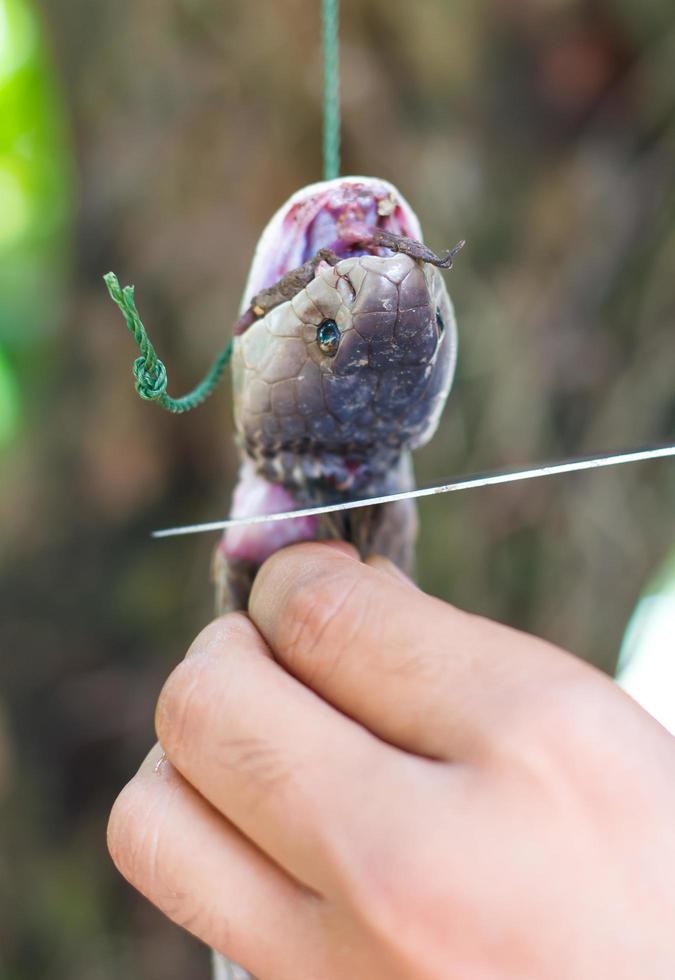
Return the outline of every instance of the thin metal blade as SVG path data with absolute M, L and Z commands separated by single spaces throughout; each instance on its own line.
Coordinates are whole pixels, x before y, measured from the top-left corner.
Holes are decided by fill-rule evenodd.
M 646 447 L 633 451 L 576 458 L 564 461 L 521 469 L 515 469 L 465 477 L 442 485 L 359 500 L 310 507 L 287 512 L 230 519 L 158 530 L 152 533 L 153 538 L 160 538 L 209 532 L 250 525 L 276 522 L 296 518 L 309 517 L 329 513 L 350 510 L 408 499 L 416 499 L 434 495 L 541 478 L 576 472 L 675 456 L 675 445 Z

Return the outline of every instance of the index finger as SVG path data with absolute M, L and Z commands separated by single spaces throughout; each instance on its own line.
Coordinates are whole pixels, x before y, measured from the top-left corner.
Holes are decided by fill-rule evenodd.
M 550 683 L 577 666 L 575 660 L 545 642 L 459 610 L 416 589 L 402 579 L 360 563 L 356 558 L 315 543 L 293 546 L 273 555 L 262 567 L 254 583 L 248 613 L 280 662 L 293 674 L 344 713 L 363 724 L 381 738 L 401 748 L 435 758 L 466 758 L 482 750 L 505 725 L 505 713 L 512 713 L 531 692 L 533 676 L 539 685 L 544 670 Z

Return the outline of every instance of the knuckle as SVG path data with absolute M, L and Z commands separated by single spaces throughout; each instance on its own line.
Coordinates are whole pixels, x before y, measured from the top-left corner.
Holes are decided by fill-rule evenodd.
M 199 675 L 188 661 L 183 661 L 171 674 L 164 685 L 158 699 L 155 716 L 155 727 L 158 739 L 167 753 L 172 754 L 176 748 L 183 746 L 189 738 L 199 695 Z
M 594 779 L 607 769 L 606 734 L 616 722 L 607 711 L 606 693 L 602 679 L 594 677 L 590 671 L 574 669 L 559 675 L 554 673 L 546 683 L 539 685 L 531 700 L 515 700 L 499 739 L 493 743 L 493 757 L 497 762 L 529 774 L 539 786 L 556 785 L 581 788 L 586 777 Z
M 230 739 L 220 744 L 218 756 L 222 770 L 235 772 L 248 783 L 252 809 L 272 791 L 278 792 L 294 778 L 293 770 L 275 745 L 265 739 L 256 737 Z
M 108 820 L 107 833 L 107 846 L 113 862 L 122 875 L 133 883 L 135 879 L 136 851 L 135 843 L 136 835 L 136 817 L 137 803 L 132 780 L 121 792 L 115 801 Z
M 136 777 L 121 792 L 114 804 L 109 818 L 107 834 L 108 849 L 115 865 L 124 878 L 180 926 L 198 934 L 204 930 L 204 910 L 196 896 L 186 889 L 170 832 L 170 794 L 164 799 L 164 794 L 154 795 L 143 780 Z
M 115 866 L 128 881 L 144 893 L 153 898 L 158 890 L 158 876 L 163 864 L 158 858 L 164 835 L 162 809 L 147 783 L 141 776 L 135 776 L 122 791 L 113 805 L 108 824 L 108 847 Z
M 581 684 L 568 680 L 542 685 L 536 700 L 523 715 L 522 735 L 524 740 L 529 741 L 536 737 L 550 751 L 558 751 L 580 739 L 585 744 L 597 718 L 597 705 L 595 701 L 595 684 L 591 688 L 591 701 L 589 702 L 585 679 Z
M 193 642 L 186 657 L 170 674 L 159 695 L 155 716 L 155 726 L 158 738 L 164 749 L 171 754 L 189 743 L 197 730 L 207 723 L 216 696 L 223 698 L 229 687 L 228 673 L 234 670 L 234 658 L 222 655 L 223 651 L 236 649 L 236 643 L 258 638 L 255 629 L 244 615 L 236 613 L 217 620 L 208 625 Z M 217 664 L 217 679 L 213 668 Z
M 214 620 L 203 628 L 192 643 L 187 653 L 186 661 L 204 654 L 212 654 L 216 655 L 234 638 L 238 636 L 249 636 L 254 630 L 247 616 L 240 612 L 231 612 Z
M 305 677 L 310 672 L 311 678 L 327 677 L 339 668 L 340 662 L 361 630 L 368 611 L 368 591 L 363 582 L 352 574 L 348 575 L 342 570 L 331 569 L 314 575 L 311 579 L 298 579 L 289 590 L 285 615 L 281 624 L 284 658 L 292 668 L 295 662 L 302 667 Z

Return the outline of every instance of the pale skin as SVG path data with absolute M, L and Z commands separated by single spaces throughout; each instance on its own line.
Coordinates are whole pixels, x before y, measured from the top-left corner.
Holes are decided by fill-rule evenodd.
M 214 622 L 199 635 L 160 693 L 156 716 L 158 743 L 115 803 L 109 823 L 109 848 L 121 873 L 166 915 L 264 980 L 670 980 L 675 976 L 675 740 L 600 672 L 543 641 L 461 611 L 421 592 L 381 558 L 364 565 L 347 545 L 304 544 L 269 558 L 255 580 L 248 616 L 236 612 Z

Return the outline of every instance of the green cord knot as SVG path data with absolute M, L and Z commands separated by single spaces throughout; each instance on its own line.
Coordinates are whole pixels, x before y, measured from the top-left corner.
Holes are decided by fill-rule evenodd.
M 164 364 L 159 358 L 152 369 L 148 369 L 146 357 L 140 355 L 134 362 L 133 369 L 136 390 L 142 399 L 149 401 L 155 401 L 159 399 L 165 394 L 168 384 L 167 372 Z
M 191 410 L 205 401 L 216 387 L 232 354 L 233 344 L 232 340 L 217 357 L 207 375 L 191 392 L 177 399 L 167 395 L 168 380 L 165 365 L 157 356 L 136 308 L 133 286 L 126 286 L 122 289 L 116 276 L 111 272 L 103 277 L 111 297 L 123 314 L 129 330 L 132 334 L 140 350 L 140 356 L 136 358 L 133 367 L 137 393 L 145 400 L 157 402 L 164 409 L 173 413 L 181 413 Z

